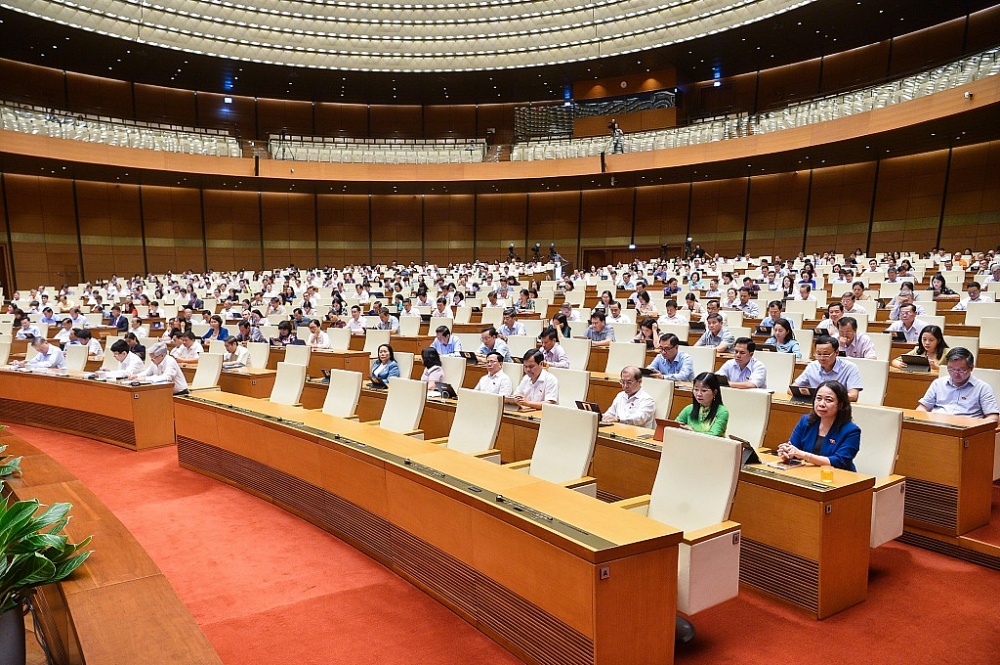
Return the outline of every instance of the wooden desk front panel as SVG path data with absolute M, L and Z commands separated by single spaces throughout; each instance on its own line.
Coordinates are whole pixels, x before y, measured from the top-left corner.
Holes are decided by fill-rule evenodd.
M 355 450 L 240 413 L 178 400 L 178 452 L 182 466 L 201 471 L 253 492 L 342 537 L 423 588 L 528 662 L 621 663 L 639 646 L 657 662 L 672 663 L 674 602 L 676 597 L 676 547 L 657 548 L 595 564 L 573 553 L 576 548 L 556 547 L 548 535 L 518 526 L 518 520 L 457 490 Z M 415 440 L 413 459 L 430 465 L 436 456 L 459 455 Z M 542 482 L 505 471 L 513 479 L 530 485 Z M 611 573 L 608 580 L 599 579 L 604 567 Z M 485 471 L 502 472 L 491 464 Z M 635 609 L 641 610 L 637 628 Z M 474 462 L 462 456 L 462 464 Z
M 164 385 L 131 387 L 103 382 L 41 374 L 7 371 L 0 372 L 0 420 L 31 425 L 76 434 L 136 450 L 172 445 L 173 439 L 173 419 L 172 386 Z

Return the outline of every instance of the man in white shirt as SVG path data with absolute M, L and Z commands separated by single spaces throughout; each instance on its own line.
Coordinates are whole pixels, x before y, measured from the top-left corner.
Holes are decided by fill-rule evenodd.
M 33 324 L 29 318 L 26 316 L 20 321 L 21 325 L 14 338 L 21 340 L 42 337 L 42 334 L 37 326 Z
M 963 299 L 952 308 L 953 311 L 967 311 L 969 303 L 993 302 L 992 301 L 982 296 L 980 283 L 974 281 L 969 283 L 967 290 L 967 297 Z
M 392 333 L 399 333 L 399 320 L 394 316 L 392 316 L 389 309 L 383 307 L 378 311 L 379 321 L 376 325 L 376 329 L 381 330 L 388 330 Z
M 766 388 L 766 368 L 763 363 L 753 357 L 756 347 L 755 341 L 747 337 L 736 338 L 733 349 L 733 358 L 724 363 L 717 373 L 727 377 L 729 387 L 739 389 Z
M 180 367 L 174 358 L 169 355 L 167 345 L 163 343 L 156 343 L 149 352 L 151 363 L 141 372 L 131 378 L 149 378 L 154 383 L 173 382 L 173 395 L 181 395 L 188 394 L 188 384 Z
M 80 309 L 77 305 L 70 309 L 70 315 L 69 317 L 72 323 L 72 327 L 81 328 L 86 328 L 90 327 L 86 318 L 80 311 Z
M 843 314 L 855 316 L 863 315 L 867 315 L 867 311 L 864 307 L 857 303 L 856 298 L 853 292 L 848 291 L 841 294 L 841 302 L 843 309 Z
M 675 299 L 670 299 L 665 302 L 665 313 L 660 316 L 656 324 L 661 327 L 668 324 L 675 325 L 683 325 L 688 323 L 687 318 L 682 314 L 678 314 L 677 303 Z
M 454 315 L 446 297 L 439 297 L 436 301 L 435 309 L 431 313 L 431 317 L 437 317 L 454 318 Z
M 487 372 L 479 381 L 475 387 L 476 391 L 486 392 L 504 396 L 508 396 L 512 394 L 513 390 L 512 382 L 510 378 L 502 369 L 503 358 L 499 352 L 494 351 L 488 354 L 485 359 L 485 363 Z
M 532 349 L 525 352 L 523 359 L 524 376 L 514 393 L 514 399 L 521 408 L 541 409 L 544 403 L 558 404 L 558 380 L 545 370 L 542 364 L 544 359 L 540 350 Z
M 91 331 L 84 329 L 82 330 L 72 330 L 69 344 L 75 344 L 86 345 L 88 348 L 88 356 L 103 360 L 104 350 L 99 341 L 93 337 Z
M 129 345 L 123 340 L 117 340 L 111 347 L 111 352 L 115 359 L 119 361 L 119 371 L 123 372 L 124 376 L 132 376 L 141 372 L 144 368 L 144 364 L 141 358 L 131 352 Z
M 606 423 L 620 422 L 626 424 L 651 429 L 655 427 L 655 417 L 656 403 L 652 396 L 642 389 L 642 375 L 640 369 L 634 366 L 626 366 L 621 372 L 621 381 L 622 391 L 617 394 L 612 404 L 602 417 L 602 421 Z
M 242 367 L 250 367 L 251 361 L 249 349 L 243 346 L 236 340 L 235 336 L 230 336 L 224 342 L 226 351 L 223 357 L 223 367 L 226 369 L 232 369 Z
M 11 365 L 17 367 L 27 367 L 37 369 L 66 369 L 65 357 L 62 350 L 54 345 L 50 344 L 42 337 L 35 337 L 31 342 L 37 353 L 31 360 L 23 361 L 13 361 Z
M 310 334 L 307 340 L 307 345 L 314 349 L 328 349 L 332 347 L 331 341 L 328 334 L 322 330 L 320 321 L 315 319 L 310 321 L 308 326 Z
M 915 304 L 911 303 L 907 303 L 899 306 L 899 319 L 890 324 L 885 331 L 892 333 L 902 332 L 905 337 L 907 342 L 915 344 L 919 342 L 920 333 L 928 324 L 917 317 L 917 308 Z
M 574 309 L 571 304 L 567 303 L 563 303 L 560 307 L 560 312 L 566 316 L 568 322 L 580 322 L 581 318 L 578 310 Z
M 609 307 L 609 312 L 606 319 L 607 323 L 633 323 L 630 317 L 622 311 L 620 301 L 612 301 Z
M 735 305 L 736 309 L 742 312 L 744 318 L 748 318 L 755 319 L 760 318 L 759 308 L 756 302 L 751 300 L 751 289 L 745 286 L 738 289 L 739 299 Z
M 901 289 L 899 293 L 892 303 L 889 315 L 889 320 L 897 322 L 900 318 L 900 310 L 903 305 L 909 304 L 913 304 L 916 309 L 916 313 L 918 316 L 926 314 L 926 310 L 920 305 L 914 302 L 916 298 L 913 292 L 908 289 Z
M 420 312 L 413 308 L 412 301 L 410 298 L 404 298 L 403 303 L 403 308 L 398 315 L 401 317 L 420 317 Z
M 361 317 L 361 309 L 359 305 L 351 305 L 351 316 L 347 321 L 345 326 L 351 333 L 351 335 L 365 335 L 365 321 Z
M 170 354 L 178 364 L 189 364 L 193 365 L 197 363 L 202 349 L 201 345 L 197 341 L 196 337 L 191 331 L 180 334 L 180 342 Z

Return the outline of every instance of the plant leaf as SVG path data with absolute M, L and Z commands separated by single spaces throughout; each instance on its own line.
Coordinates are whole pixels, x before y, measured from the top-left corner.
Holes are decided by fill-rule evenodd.
M 36 499 L 27 501 L 19 501 L 4 509 L 0 502 L 0 552 L 5 552 L 12 542 L 16 542 L 24 534 L 20 534 L 21 529 L 31 521 L 32 516 L 40 504 Z
M 88 551 L 82 552 L 70 559 L 59 564 L 56 568 L 52 581 L 54 582 L 63 580 L 77 568 L 92 554 L 92 550 Z

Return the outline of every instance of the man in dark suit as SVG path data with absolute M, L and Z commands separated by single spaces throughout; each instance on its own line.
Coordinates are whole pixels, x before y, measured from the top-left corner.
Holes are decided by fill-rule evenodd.
M 127 332 L 129 325 L 127 317 L 122 315 L 120 306 L 115 305 L 111 310 L 110 320 L 108 325 L 115 328 L 120 332 Z

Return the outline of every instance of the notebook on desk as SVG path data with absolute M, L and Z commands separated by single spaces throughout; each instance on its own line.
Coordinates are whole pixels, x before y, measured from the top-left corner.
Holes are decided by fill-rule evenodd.
M 904 364 L 902 371 L 914 373 L 923 373 L 930 372 L 931 368 L 928 356 L 915 354 L 904 354 L 899 358 Z

